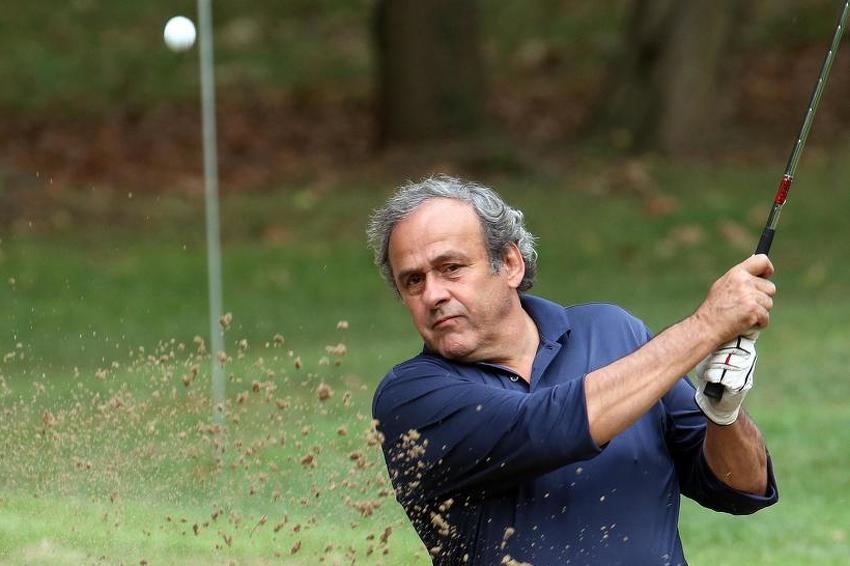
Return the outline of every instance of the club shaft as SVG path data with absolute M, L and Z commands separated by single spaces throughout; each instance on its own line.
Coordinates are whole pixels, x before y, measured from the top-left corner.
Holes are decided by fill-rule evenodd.
M 812 127 L 813 121 L 832 67 L 850 10 L 850 0 L 846 0 L 838 20 L 831 44 L 823 63 L 806 111 L 800 130 L 793 147 L 787 163 L 785 172 L 775 195 L 772 207 L 756 248 L 755 254 L 768 254 L 773 241 L 782 209 L 787 199 L 802 152 Z M 718 400 L 722 398 L 724 387 L 721 383 L 707 383 L 704 389 L 704 393 L 707 397 Z
M 834 61 L 836 56 L 850 10 L 850 0 L 846 0 L 839 16 L 829 49 L 822 64 L 818 78 L 810 98 L 809 103 L 800 130 L 788 159 L 785 171 L 774 199 L 772 207 L 757 247 L 756 254 L 765 254 L 769 252 L 778 223 L 781 211 L 786 201 L 789 192 L 804 148 L 813 124 L 814 118 L 826 85 Z
M 785 175 L 793 179 L 801 155 L 812 126 L 813 120 L 828 79 L 832 65 L 838 50 L 850 9 L 850 0 L 847 0 L 840 14 L 830 47 L 822 65 L 819 76 L 811 97 L 800 131 L 789 158 L 786 168 Z

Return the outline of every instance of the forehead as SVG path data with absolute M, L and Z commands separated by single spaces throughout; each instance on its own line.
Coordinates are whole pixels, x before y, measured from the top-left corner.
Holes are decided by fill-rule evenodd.
M 480 221 L 472 206 L 467 203 L 453 199 L 438 198 L 426 201 L 408 217 L 397 224 L 391 233 L 388 252 L 391 265 L 396 269 L 400 267 L 399 262 L 426 261 L 447 253 L 455 252 L 471 255 L 485 250 Z

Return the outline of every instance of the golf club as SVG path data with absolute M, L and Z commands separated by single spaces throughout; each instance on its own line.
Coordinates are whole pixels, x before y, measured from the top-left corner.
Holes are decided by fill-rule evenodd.
M 799 133 L 788 160 L 786 168 L 773 202 L 772 207 L 756 248 L 755 254 L 768 254 L 775 234 L 781 211 L 785 203 L 790 190 L 801 154 L 812 126 L 813 120 L 830 72 L 843 33 L 846 20 L 850 11 L 850 0 L 846 0 L 844 4 L 829 50 L 824 61 Z M 707 383 L 704 390 L 705 396 L 714 399 L 722 398 L 723 391 L 722 378 L 726 374 L 725 369 L 719 383 Z

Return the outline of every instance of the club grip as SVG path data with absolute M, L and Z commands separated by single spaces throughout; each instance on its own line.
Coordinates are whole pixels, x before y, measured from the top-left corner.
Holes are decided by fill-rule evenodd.
M 714 400 L 720 400 L 722 397 L 724 389 L 723 384 L 711 382 L 706 384 L 703 392 L 705 396 Z
M 768 254 L 775 234 L 775 230 L 766 226 L 761 234 L 755 253 L 756 254 Z M 715 400 L 719 400 L 722 398 L 724 390 L 724 386 L 719 383 L 715 383 L 707 383 L 703 392 L 706 397 Z
M 774 237 L 775 231 L 773 228 L 765 227 L 761 235 L 756 249 L 755 254 L 768 254 Z

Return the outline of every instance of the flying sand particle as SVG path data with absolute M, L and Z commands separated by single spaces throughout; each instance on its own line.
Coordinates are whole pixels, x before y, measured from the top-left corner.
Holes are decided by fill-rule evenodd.
M 320 401 L 325 401 L 329 399 L 333 395 L 333 391 L 331 387 L 325 383 L 321 383 L 317 388 L 316 393 Z

